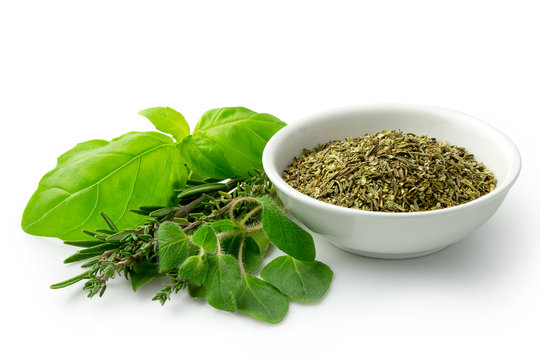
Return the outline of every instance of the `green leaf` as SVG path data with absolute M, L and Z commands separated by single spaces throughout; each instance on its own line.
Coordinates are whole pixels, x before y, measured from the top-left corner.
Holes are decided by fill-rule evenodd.
M 234 257 L 218 253 L 217 255 L 208 257 L 208 272 L 204 284 L 206 291 L 208 304 L 218 309 L 231 312 L 236 311 L 236 296 L 240 289 L 242 282 L 241 270 L 238 262 Z
M 198 286 L 190 282 L 188 282 L 188 292 L 190 296 L 191 297 L 195 299 L 204 299 L 206 296 L 206 291 L 204 287 L 205 286 Z
M 260 250 L 261 256 L 263 256 L 264 257 L 266 253 L 270 243 L 270 241 L 263 230 L 262 229 L 257 231 L 251 232 L 249 236 L 255 240 Z
M 145 260 L 135 262 L 133 270 L 129 272 L 129 277 L 132 289 L 135 291 L 140 287 L 148 283 L 155 278 L 159 278 L 163 276 L 159 271 L 158 264 L 153 262 L 148 259 L 143 259 Z
M 217 233 L 231 232 L 236 231 L 241 229 L 230 220 L 228 219 L 221 219 L 211 224 L 212 227 L 216 233 Z
M 249 273 L 254 271 L 259 268 L 262 263 L 262 256 L 259 248 L 255 240 L 250 237 L 246 237 L 244 244 L 242 257 L 245 270 Z M 237 234 L 237 235 L 225 237 L 221 239 L 222 250 L 226 253 L 232 255 L 238 259 L 239 251 L 242 238 L 245 234 Z
M 265 146 L 270 137 L 286 124 L 272 115 L 255 112 L 243 107 L 226 107 L 207 111 L 198 122 L 192 135 L 186 137 L 177 145 L 189 168 L 199 175 L 219 179 L 232 178 L 236 176 L 245 176 L 253 169 L 262 169 L 262 153 Z
M 145 117 L 153 123 L 157 130 L 172 135 L 177 142 L 178 142 L 190 134 L 189 126 L 182 114 L 171 108 L 167 107 L 154 107 L 139 111 L 139 114 Z
M 317 261 L 306 262 L 295 259 L 289 256 L 282 256 L 275 259 L 265 266 L 261 272 L 261 277 L 270 283 L 293 300 L 301 302 L 307 302 L 320 299 L 327 291 L 332 280 L 333 274 L 332 270 L 326 265 Z
M 133 232 L 133 230 L 126 230 L 114 234 L 107 237 L 106 240 L 107 242 L 111 242 L 120 241 L 132 236 Z
M 269 323 L 274 324 L 278 323 L 284 318 L 288 311 L 289 303 L 288 298 L 272 285 L 260 279 L 246 273 L 237 301 L 238 309 L 250 315 Z
M 183 191 L 178 194 L 178 199 L 182 199 L 190 197 L 195 197 L 201 194 L 205 193 L 209 193 L 225 189 L 227 188 L 227 185 L 222 183 L 215 183 L 213 184 L 204 184 L 191 187 L 188 189 Z
M 83 249 L 78 251 L 79 254 L 101 254 L 106 251 L 118 248 L 118 244 L 107 243 L 103 243 L 94 246 Z
M 103 227 L 103 219 L 100 215 L 100 211 L 105 212 L 118 228 L 130 228 L 141 221 L 141 216 L 129 211 L 146 204 L 173 204 L 175 188 L 182 186 L 188 176 L 172 138 L 165 135 L 153 132 L 141 133 L 134 132 L 126 134 L 109 142 L 104 140 L 94 140 L 81 143 L 59 157 L 56 168 L 44 175 L 25 209 L 21 224 L 24 231 L 34 235 L 56 237 L 65 240 L 81 240 L 81 230 L 89 228 L 94 229 Z
M 91 253 L 81 254 L 78 252 L 74 254 L 65 259 L 64 262 L 65 264 L 77 262 L 79 261 L 88 259 L 99 256 L 103 253 L 101 252 Z
M 100 211 L 100 214 L 108 226 L 111 231 L 113 231 L 113 233 L 115 233 L 119 231 L 117 227 L 116 227 L 114 223 L 104 212 Z
M 97 240 L 81 240 L 65 241 L 63 242 L 64 244 L 73 246 L 86 248 L 101 244 L 105 243 L 104 242 L 104 241 L 95 239 Z
M 192 237 L 192 241 L 196 244 L 200 246 L 209 253 L 216 253 L 218 239 L 213 229 L 210 225 L 206 225 L 201 227 L 194 233 Z
M 200 257 L 201 256 L 196 255 L 188 258 L 183 262 L 179 269 L 178 274 L 180 278 L 186 279 L 198 286 L 202 285 L 206 277 L 208 270 L 208 262 Z
M 189 238 L 176 223 L 168 221 L 161 224 L 158 229 L 158 249 L 159 271 L 163 273 L 181 264 L 189 255 Z
M 263 205 L 262 223 L 264 232 L 272 243 L 281 250 L 287 254 L 297 259 L 307 261 L 314 261 L 316 254 L 314 243 L 311 235 L 287 217 L 270 198 L 266 196 L 258 199 Z
M 74 277 L 64 281 L 54 284 L 53 284 L 49 287 L 52 289 L 58 289 L 66 287 L 76 283 L 84 279 L 86 279 L 90 278 L 90 275 L 91 271 L 87 271 L 85 272 L 80 274 Z

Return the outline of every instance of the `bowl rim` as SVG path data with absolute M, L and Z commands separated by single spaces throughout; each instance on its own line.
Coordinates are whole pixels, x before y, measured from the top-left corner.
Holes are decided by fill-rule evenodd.
M 378 103 L 374 104 L 365 104 L 336 108 L 315 113 L 301 118 L 293 123 L 282 128 L 271 137 L 264 149 L 262 159 L 263 167 L 269 179 L 275 187 L 292 197 L 311 206 L 346 215 L 360 215 L 364 216 L 406 218 L 432 216 L 460 211 L 479 206 L 506 193 L 513 185 L 517 179 L 521 170 L 521 156 L 517 147 L 509 137 L 493 126 L 485 121 L 465 113 L 458 111 L 436 106 L 415 104 L 387 103 Z M 497 186 L 493 191 L 476 199 L 463 204 L 441 209 L 411 212 L 388 212 L 372 211 L 349 208 L 324 202 L 313 198 L 295 189 L 284 181 L 273 164 L 274 151 L 279 143 L 296 130 L 301 129 L 316 119 L 325 118 L 330 116 L 354 112 L 389 110 L 415 110 L 435 112 L 444 115 L 444 113 L 465 118 L 489 129 L 503 139 L 511 150 L 509 171 L 507 177 L 501 186 Z

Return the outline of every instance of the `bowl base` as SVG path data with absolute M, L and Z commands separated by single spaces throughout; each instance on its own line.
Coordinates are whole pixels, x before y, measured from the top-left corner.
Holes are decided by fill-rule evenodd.
M 429 255 L 440 251 L 445 249 L 450 246 L 446 246 L 438 248 L 425 251 L 409 253 L 385 253 L 371 252 L 352 249 L 339 246 L 332 244 L 335 246 L 345 251 L 358 255 L 371 258 L 380 259 L 407 259 L 420 257 Z

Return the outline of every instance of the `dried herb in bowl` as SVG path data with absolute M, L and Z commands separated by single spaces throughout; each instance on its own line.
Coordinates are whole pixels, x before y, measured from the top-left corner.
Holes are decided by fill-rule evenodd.
M 304 149 L 301 155 L 293 160 L 281 176 L 289 185 L 306 195 L 325 202 L 345 207 L 372 211 L 393 212 L 410 212 L 440 209 L 458 205 L 474 200 L 492 191 L 497 184 L 493 173 L 464 149 L 426 136 L 392 130 L 386 130 L 373 134 L 367 134 L 361 137 L 332 141 L 310 150 Z

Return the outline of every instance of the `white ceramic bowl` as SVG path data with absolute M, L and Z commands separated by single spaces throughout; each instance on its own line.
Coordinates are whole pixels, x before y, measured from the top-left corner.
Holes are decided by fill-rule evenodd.
M 500 206 L 520 172 L 521 160 L 517 148 L 509 138 L 487 123 L 466 114 L 436 107 L 415 105 L 381 104 L 354 107 L 318 114 L 286 126 L 274 135 L 265 147 L 263 155 L 263 166 L 285 206 L 293 216 L 314 232 L 324 235 L 333 245 L 350 252 L 370 257 L 395 259 L 422 256 L 438 251 L 464 238 L 490 218 Z M 444 209 L 420 212 L 398 213 L 373 212 L 342 207 L 320 201 L 303 194 L 289 186 L 281 177 L 282 172 L 304 148 L 310 149 L 333 140 L 362 136 L 366 133 L 392 129 L 435 137 L 440 141 L 446 140 L 451 144 L 464 147 L 495 174 L 498 183 L 496 189 L 487 195 L 462 205 Z

